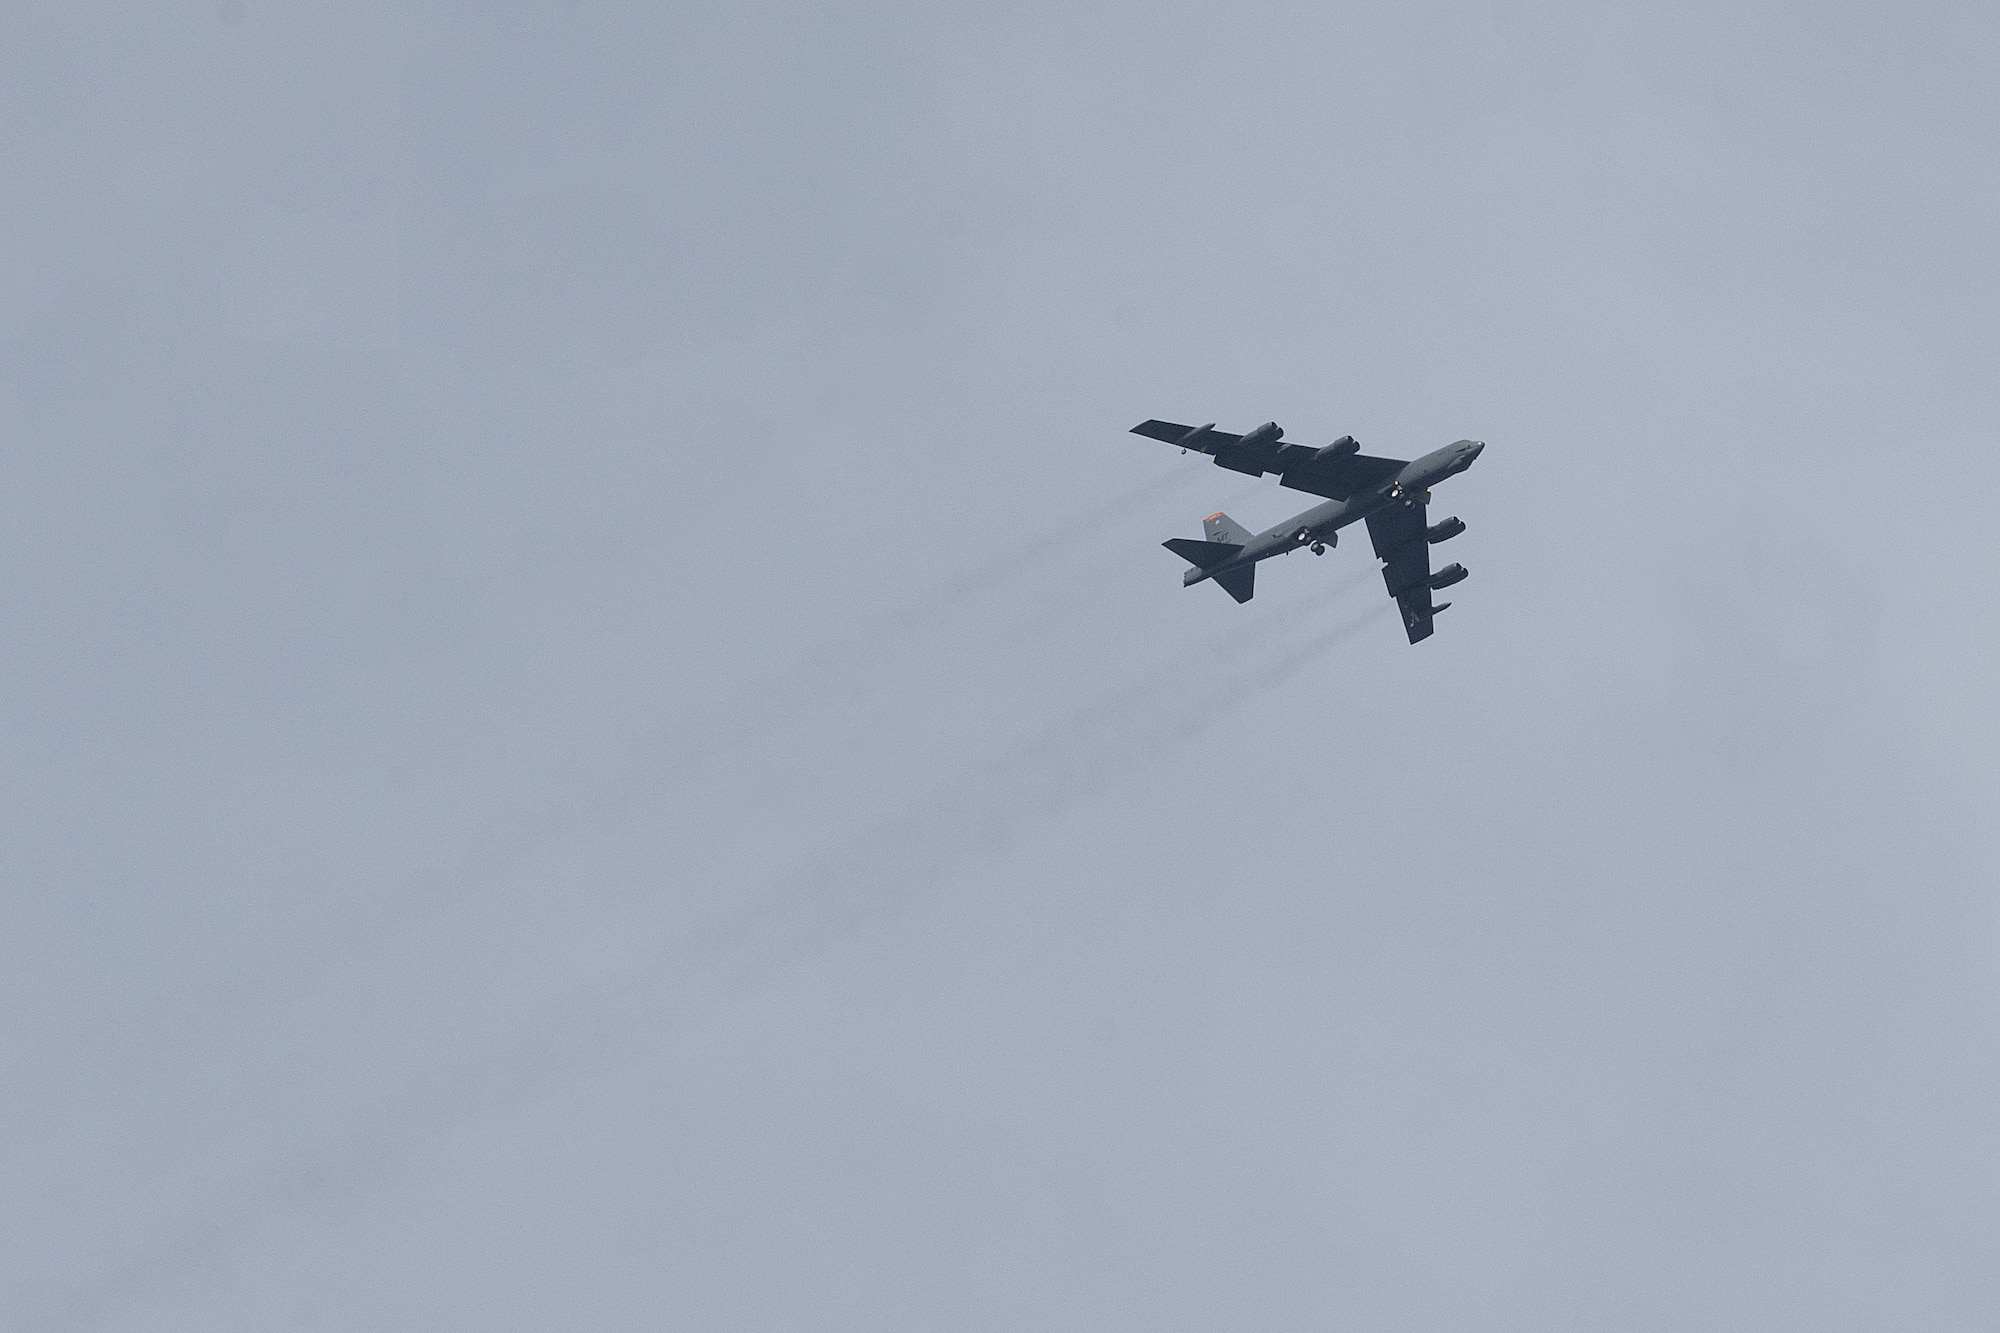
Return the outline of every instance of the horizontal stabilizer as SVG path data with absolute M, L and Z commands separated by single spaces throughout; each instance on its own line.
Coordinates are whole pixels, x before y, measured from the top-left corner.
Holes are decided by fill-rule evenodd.
M 1182 538 L 1174 538 L 1163 542 L 1163 546 L 1193 564 L 1207 570 L 1225 563 L 1241 553 L 1243 546 L 1235 543 L 1205 541 Z
M 1239 603 L 1245 603 L 1252 598 L 1254 591 L 1254 580 L 1256 569 L 1255 564 L 1247 564 L 1238 568 L 1226 571 L 1215 576 L 1214 580 Z

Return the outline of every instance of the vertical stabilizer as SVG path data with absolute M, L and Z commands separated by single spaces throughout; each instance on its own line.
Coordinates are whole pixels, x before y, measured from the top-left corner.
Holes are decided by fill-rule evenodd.
M 1204 519 L 1204 533 L 1208 541 L 1229 543 L 1239 546 L 1246 546 L 1253 535 L 1221 511 Z

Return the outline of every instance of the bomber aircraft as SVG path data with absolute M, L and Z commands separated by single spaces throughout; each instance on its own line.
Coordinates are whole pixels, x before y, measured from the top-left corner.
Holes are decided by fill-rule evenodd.
M 1431 636 L 1434 615 L 1451 603 L 1433 604 L 1431 593 L 1463 580 L 1469 571 L 1456 562 L 1432 573 L 1428 548 L 1466 530 L 1457 516 L 1429 525 L 1426 510 L 1431 486 L 1470 467 L 1485 443 L 1464 439 L 1412 461 L 1364 455 L 1351 435 L 1319 448 L 1281 442 L 1283 429 L 1270 421 L 1241 436 L 1216 430 L 1213 423 L 1196 427 L 1149 419 L 1131 432 L 1214 456 L 1216 465 L 1255 476 L 1276 471 L 1283 486 L 1329 498 L 1324 502 L 1258 534 L 1250 533 L 1221 512 L 1204 520 L 1206 540 L 1174 538 L 1162 544 L 1194 566 L 1184 576 L 1184 586 L 1212 579 L 1241 604 L 1253 597 L 1256 562 L 1310 545 L 1317 556 L 1336 543 L 1338 528 L 1364 519 L 1389 592 L 1398 603 L 1411 644 Z

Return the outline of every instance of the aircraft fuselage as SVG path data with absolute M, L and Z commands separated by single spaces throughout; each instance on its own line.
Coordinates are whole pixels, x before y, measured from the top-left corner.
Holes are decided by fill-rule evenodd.
M 1188 569 L 1183 584 L 1190 585 L 1317 543 L 1332 543 L 1339 529 L 1366 518 L 1371 513 L 1386 506 L 1404 502 L 1418 505 L 1427 501 L 1427 488 L 1470 467 L 1485 445 L 1476 441 L 1461 441 L 1409 462 L 1390 482 L 1345 499 L 1325 501 L 1253 536 L 1236 557 L 1215 567 Z

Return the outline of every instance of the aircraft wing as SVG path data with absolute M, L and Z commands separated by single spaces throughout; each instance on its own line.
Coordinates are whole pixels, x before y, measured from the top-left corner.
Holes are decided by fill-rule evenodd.
M 1397 600 L 1412 645 L 1433 633 L 1432 617 L 1438 608 L 1432 605 L 1429 545 L 1425 536 L 1427 508 L 1422 502 L 1414 505 L 1396 502 L 1371 512 L 1365 520 L 1375 552 L 1384 562 L 1383 574 L 1389 594 Z
M 1210 428 L 1193 441 L 1188 438 L 1200 428 L 1153 419 L 1132 428 L 1132 433 L 1199 450 L 1214 456 L 1217 465 L 1254 476 L 1260 476 L 1269 471 L 1277 453 L 1283 446 L 1274 440 L 1245 448 L 1243 436 Z
M 1170 444 L 1179 444 L 1194 432 L 1194 426 L 1184 426 L 1175 420 L 1143 420 L 1132 428 L 1132 434 L 1143 434 L 1155 440 L 1165 440 Z M 1227 448 L 1242 439 L 1241 435 L 1211 428 L 1193 446 L 1205 452 L 1213 452 L 1218 448 Z
M 1217 465 L 1254 476 L 1278 471 L 1283 486 L 1342 501 L 1360 491 L 1396 476 L 1407 461 L 1356 454 L 1315 461 L 1319 451 L 1311 447 L 1268 439 L 1245 444 L 1245 436 L 1209 429 L 1196 440 L 1188 440 L 1197 427 L 1154 419 L 1134 427 L 1131 432 L 1177 445 L 1184 443 L 1214 456 Z
M 1177 445 L 1192 433 L 1197 427 L 1154 419 L 1150 419 L 1132 428 L 1130 432 Z M 1204 437 L 1204 441 L 1211 444 L 1235 443 L 1241 440 L 1242 436 L 1211 429 Z
M 1283 472 L 1280 485 L 1331 499 L 1346 500 L 1356 493 L 1394 478 L 1407 465 L 1407 461 L 1355 453 L 1314 463 L 1316 451 L 1305 446 L 1287 445 L 1278 461 L 1278 470 Z

